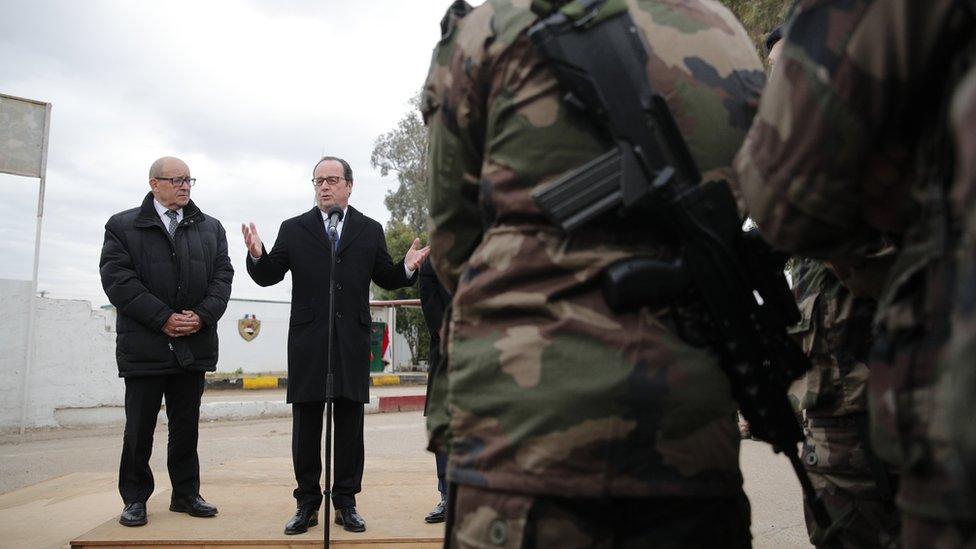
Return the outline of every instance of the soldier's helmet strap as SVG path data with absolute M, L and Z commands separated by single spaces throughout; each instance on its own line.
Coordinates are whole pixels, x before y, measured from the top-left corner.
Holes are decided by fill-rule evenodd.
M 541 18 L 546 18 L 558 12 L 573 22 L 576 27 L 589 27 L 598 23 L 603 20 L 627 11 L 627 6 L 624 0 L 532 0 L 531 11 Z

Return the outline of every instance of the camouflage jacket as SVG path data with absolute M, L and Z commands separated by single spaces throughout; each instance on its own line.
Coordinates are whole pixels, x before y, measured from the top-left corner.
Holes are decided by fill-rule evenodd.
M 952 119 L 957 162 L 952 195 L 956 216 L 964 222 L 957 252 L 956 288 L 952 321 L 952 331 L 946 363 L 948 375 L 946 385 L 950 404 L 949 423 L 961 454 L 962 475 L 961 481 L 966 482 L 971 492 L 976 492 L 976 423 L 972 420 L 976 411 L 976 370 L 973 365 L 976 354 L 976 153 L 976 68 L 973 68 L 958 90 L 952 106 Z
M 792 330 L 812 364 L 811 370 L 791 386 L 790 398 L 797 410 L 806 410 L 808 417 L 840 416 L 867 412 L 868 357 L 871 341 L 871 323 L 875 310 L 875 302 L 871 299 L 855 297 L 821 261 L 799 258 L 793 271 L 794 290 L 802 315 L 802 322 Z
M 801 0 L 788 24 L 782 57 L 771 75 L 756 120 L 735 163 L 743 198 L 766 239 L 783 250 L 833 261 L 856 281 L 866 272 L 879 299 L 869 393 L 874 451 L 902 473 L 898 505 L 905 511 L 926 517 L 976 519 L 976 509 L 947 476 L 946 465 L 952 461 L 945 422 L 939 419 L 945 409 L 936 392 L 938 358 L 947 340 L 951 281 L 947 268 L 944 227 L 953 225 L 940 199 L 952 162 L 946 160 L 944 107 L 952 68 L 958 49 L 976 30 L 970 15 L 956 0 Z M 879 241 L 893 242 L 898 249 L 894 263 L 881 262 L 879 272 L 866 259 Z
M 429 150 L 431 253 L 438 274 L 455 296 L 448 328 L 446 380 L 435 380 L 434 398 L 447 400 L 427 420 L 434 447 L 450 444 L 449 478 L 455 482 L 531 494 L 552 494 L 572 497 L 672 495 L 723 496 L 741 491 L 737 433 L 728 383 L 711 352 L 685 344 L 667 325 L 667 311 L 614 315 L 603 301 L 598 283 L 601 272 L 611 262 L 638 254 L 659 257 L 674 255 L 657 236 L 610 219 L 592 222 L 585 231 L 566 235 L 551 227 L 529 195 L 532 190 L 608 150 L 611 145 L 586 118 L 567 109 L 556 81 L 525 34 L 535 19 L 526 1 L 490 0 L 469 13 L 461 2 L 453 5 L 442 25 L 444 36 L 434 52 L 422 109 L 431 134 Z M 751 122 L 753 106 L 765 76 L 746 32 L 730 12 L 715 1 L 628 1 L 629 10 L 649 46 L 648 74 L 652 85 L 666 98 L 706 179 L 731 177 L 731 160 Z

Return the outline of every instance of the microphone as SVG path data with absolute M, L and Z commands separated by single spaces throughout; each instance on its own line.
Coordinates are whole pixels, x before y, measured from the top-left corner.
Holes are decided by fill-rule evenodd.
M 327 212 L 328 223 L 327 230 L 330 239 L 334 244 L 338 239 L 338 232 L 337 228 L 338 224 L 343 218 L 344 214 L 342 208 L 336 205 L 329 208 Z

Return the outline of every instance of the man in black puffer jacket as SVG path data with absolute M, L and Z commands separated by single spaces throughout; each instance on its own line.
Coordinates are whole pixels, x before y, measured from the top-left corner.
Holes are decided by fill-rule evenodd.
M 146 502 L 155 487 L 149 465 L 156 419 L 164 394 L 169 430 L 167 465 L 173 489 L 170 510 L 203 517 L 215 515 L 218 510 L 200 497 L 197 445 L 200 402 L 204 386 L 204 371 L 215 371 L 218 355 L 217 322 L 223 314 L 230 296 L 233 270 L 228 257 L 225 231 L 219 221 L 204 214 L 189 198 L 194 181 L 185 162 L 168 156 L 153 162 L 149 176 L 150 189 L 141 206 L 113 215 L 107 222 L 100 264 L 101 281 L 105 292 L 117 311 L 117 361 L 120 375 L 125 381 L 125 427 L 118 488 L 125 504 L 119 523 L 128 526 L 146 525 Z

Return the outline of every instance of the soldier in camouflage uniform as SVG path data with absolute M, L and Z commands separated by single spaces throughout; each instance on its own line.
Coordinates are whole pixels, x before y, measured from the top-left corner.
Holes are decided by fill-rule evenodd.
M 432 257 L 439 276 L 454 296 L 448 329 L 446 377 L 435 381 L 428 424 L 432 449 L 450 447 L 448 476 L 456 491 L 452 494 L 446 545 L 461 547 L 653 547 L 749 546 L 750 513 L 738 464 L 739 440 L 728 382 L 713 352 L 687 344 L 672 330 L 669 309 L 614 314 L 604 301 L 597 283 L 606 265 L 638 254 L 667 259 L 675 254 L 660 237 L 609 217 L 589 224 L 586 230 L 565 235 L 550 224 L 530 197 L 530 192 L 613 147 L 588 119 L 566 107 L 556 80 L 525 34 L 537 19 L 526 0 L 490 0 L 475 10 L 457 1 L 445 17 L 425 89 L 423 115 L 430 128 L 429 172 Z M 731 160 L 747 131 L 764 77 L 761 64 L 747 34 L 729 10 L 716 2 L 697 0 L 627 1 L 628 9 L 649 47 L 648 72 L 651 84 L 666 98 L 706 180 L 731 177 Z
M 960 455 L 960 461 L 955 472 L 961 484 L 971 493 L 976 493 L 976 424 L 973 420 L 976 409 L 976 370 L 973 366 L 976 355 L 976 67 L 974 67 L 958 89 L 951 112 L 957 162 L 953 190 L 951 194 L 957 219 L 964 221 L 957 253 L 957 277 L 955 307 L 952 320 L 952 332 L 946 364 L 948 373 L 945 388 L 948 392 L 951 431 Z
M 946 467 L 955 461 L 944 419 L 944 402 L 938 397 L 938 364 L 948 336 L 952 281 L 947 268 L 947 227 L 959 227 L 959 221 L 943 206 L 951 165 L 943 107 L 954 83 L 952 67 L 962 44 L 972 39 L 976 26 L 964 3 L 951 0 L 800 0 L 787 29 L 782 57 L 765 90 L 758 117 L 736 162 L 742 194 L 764 237 L 778 248 L 830 261 L 843 283 L 857 296 L 879 297 L 868 388 L 874 451 L 901 473 L 897 502 L 902 512 L 902 544 L 907 547 L 957 546 L 976 529 L 976 508 L 969 492 L 953 481 Z M 895 260 L 874 255 L 879 243 L 888 240 L 898 246 Z
M 892 495 L 894 486 L 887 469 L 874 455 L 868 442 L 867 399 L 869 372 L 867 362 L 871 341 L 871 323 L 877 305 L 873 299 L 854 296 L 820 260 L 796 259 L 793 271 L 794 289 L 803 319 L 792 331 L 800 341 L 804 351 L 811 360 L 812 369 L 791 386 L 790 397 L 796 409 L 804 411 L 806 439 L 802 452 L 802 459 L 817 493 L 829 510 L 837 531 L 835 541 L 849 548 L 894 547 L 898 545 L 898 515 Z M 816 525 L 810 511 L 805 508 L 807 527 L 812 539 Z
M 871 344 L 871 322 L 876 310 L 876 300 L 864 297 L 855 297 L 822 261 L 795 257 L 793 268 L 794 291 L 802 316 L 802 322 L 792 330 L 811 362 L 811 370 L 791 386 L 790 397 L 795 409 L 803 412 L 806 439 L 801 456 L 815 489 L 836 523 L 834 541 L 845 547 L 857 548 L 898 546 L 899 522 L 893 498 L 894 478 L 870 448 L 867 412 L 868 369 L 867 360 Z M 773 70 L 783 47 L 782 30 L 778 27 L 766 39 L 767 61 Z M 812 543 L 817 526 L 809 506 L 805 504 L 805 518 Z

